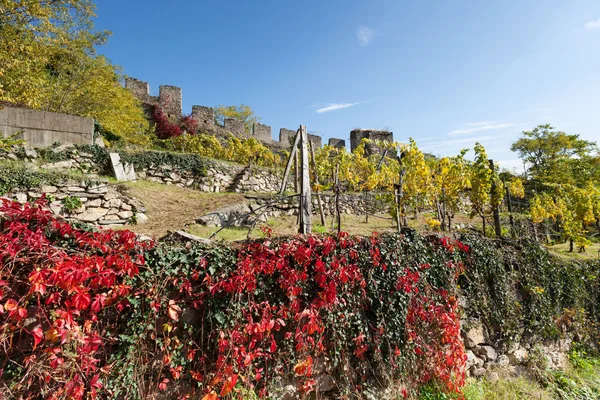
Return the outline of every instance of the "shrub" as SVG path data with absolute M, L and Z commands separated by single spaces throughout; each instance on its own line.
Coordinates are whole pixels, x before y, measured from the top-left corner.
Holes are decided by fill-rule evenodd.
M 0 165 L 0 196 L 18 189 L 31 189 L 40 187 L 42 185 L 55 185 L 72 178 L 68 173 L 55 172 L 35 171 L 29 170 L 22 166 L 9 163 Z
M 152 115 L 155 125 L 155 132 L 157 137 L 161 139 L 167 139 L 179 136 L 182 134 L 181 128 L 176 124 L 172 123 L 162 109 L 158 106 L 154 106 L 152 110 Z
M 180 128 L 184 131 L 190 134 L 194 134 L 197 132 L 198 128 L 198 121 L 195 119 L 190 115 L 186 115 L 181 118 L 180 123 Z
M 67 211 L 71 211 L 80 208 L 82 205 L 80 198 L 68 196 L 62 199 L 62 203 Z

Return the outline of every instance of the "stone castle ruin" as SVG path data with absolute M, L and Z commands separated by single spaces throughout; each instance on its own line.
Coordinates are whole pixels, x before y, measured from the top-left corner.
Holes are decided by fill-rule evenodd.
M 193 105 L 191 115 L 197 122 L 200 131 L 217 135 L 225 135 L 229 133 L 239 137 L 254 138 L 266 144 L 278 146 L 286 148 L 292 145 L 296 132 L 282 127 L 279 132 L 279 141 L 273 140 L 271 126 L 255 122 L 250 133 L 246 132 L 242 121 L 226 118 L 222 126 L 215 123 L 215 112 L 213 108 L 207 106 Z M 125 87 L 141 102 L 150 117 L 152 107 L 159 106 L 169 118 L 179 118 L 183 117 L 182 104 L 182 89 L 175 86 L 163 85 L 159 86 L 159 96 L 150 96 L 150 88 L 148 83 L 128 76 L 125 80 Z M 355 149 L 363 138 L 378 140 L 393 141 L 393 132 L 377 130 L 356 129 L 351 132 L 350 137 L 351 150 Z M 344 139 L 330 138 L 328 144 L 338 149 L 347 147 Z M 309 139 L 315 148 L 321 148 L 323 139 L 317 135 L 309 134 Z M 366 151 L 370 153 L 382 153 L 376 145 L 370 145 Z
M 383 154 L 383 149 L 375 143 L 375 141 L 383 141 L 391 143 L 393 142 L 393 132 L 385 130 L 363 129 L 355 129 L 351 131 L 350 136 L 351 151 L 354 151 L 360 144 L 363 139 L 368 139 L 374 141 L 374 142 L 368 143 L 365 148 L 367 154 Z

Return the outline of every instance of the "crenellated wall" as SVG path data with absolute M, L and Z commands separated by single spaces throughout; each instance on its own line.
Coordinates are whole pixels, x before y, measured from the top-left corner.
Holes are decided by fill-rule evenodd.
M 200 130 L 212 132 L 215 128 L 214 119 L 215 114 L 213 108 L 204 106 L 194 105 L 192 107 L 192 117 L 198 122 L 198 126 Z
M 297 130 L 281 128 L 279 132 L 279 141 L 273 140 L 271 126 L 259 123 L 255 123 L 252 128 L 252 132 L 246 132 L 242 121 L 228 118 L 224 120 L 223 127 L 215 123 L 215 112 L 213 108 L 205 106 L 193 105 L 191 115 L 198 123 L 199 130 L 206 133 L 219 134 L 232 133 L 237 136 L 253 137 L 267 144 L 273 144 L 288 148 L 293 142 Z M 125 78 L 125 87 L 130 90 L 133 95 L 141 101 L 148 112 L 152 106 L 160 105 L 164 112 L 170 117 L 179 118 L 183 115 L 182 106 L 182 89 L 175 86 L 163 85 L 159 86 L 159 96 L 150 96 L 149 83 L 133 78 Z M 354 129 L 350 134 L 351 152 L 357 147 L 363 138 L 374 140 L 393 141 L 393 133 L 385 130 Z M 320 135 L 309 134 L 308 136 L 314 147 L 318 148 L 322 147 L 322 139 Z M 329 139 L 329 145 L 339 149 L 344 148 L 346 143 L 344 139 L 333 139 Z M 380 153 L 381 149 L 375 144 L 370 144 L 367 148 L 368 153 Z
M 236 135 L 245 135 L 244 122 L 242 121 L 230 118 L 226 118 L 224 121 L 224 129 Z
M 272 142 L 271 130 L 270 126 L 258 123 L 254 123 L 253 126 L 253 137 L 264 142 Z
M 182 117 L 182 92 L 181 88 L 174 86 L 164 85 L 159 86 L 159 104 L 165 113 L 170 117 Z

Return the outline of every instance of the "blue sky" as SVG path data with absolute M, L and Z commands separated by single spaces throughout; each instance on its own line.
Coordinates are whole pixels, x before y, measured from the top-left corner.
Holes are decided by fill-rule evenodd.
M 183 87 L 183 111 L 189 113 L 192 105 L 248 104 L 265 124 L 272 126 L 275 139 L 281 127 L 296 129 L 301 124 L 324 137 L 348 138 L 352 128 L 390 128 L 398 142 L 413 137 L 422 149 L 438 155 L 451 155 L 481 140 L 490 156 L 507 168 L 520 167 L 517 156 L 508 149 L 520 132 L 546 122 L 570 133 L 577 133 L 586 139 L 600 141 L 600 0 L 519 0 L 489 1 L 473 0 L 383 1 L 325 0 L 315 1 L 267 0 L 173 1 L 97 0 L 97 28 L 112 30 L 113 35 L 101 52 L 123 68 L 125 74 L 149 82 L 154 95 L 162 83 Z

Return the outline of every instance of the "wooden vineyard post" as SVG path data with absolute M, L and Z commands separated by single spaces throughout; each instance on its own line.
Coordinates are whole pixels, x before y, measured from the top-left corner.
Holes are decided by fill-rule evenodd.
M 334 187 L 335 193 L 335 210 L 336 216 L 335 220 L 337 220 L 337 230 L 338 236 L 341 231 L 341 216 L 339 200 L 340 185 L 339 182 L 339 164 L 336 164 L 335 175 L 335 189 Z
M 493 210 L 493 219 L 496 236 L 499 238 L 502 236 L 501 224 L 500 217 L 499 208 L 498 206 L 494 206 L 492 212 Z M 496 190 L 496 182 L 493 178 L 492 181 L 491 189 L 492 197 Z M 489 159 L 488 162 L 489 162 L 489 166 L 493 173 L 495 172 L 495 167 L 494 163 L 492 159 Z
M 509 218 L 511 229 L 511 235 L 513 238 L 516 237 L 516 231 L 514 219 L 513 214 L 512 204 L 510 192 L 508 186 L 505 185 L 506 194 L 507 200 L 507 205 L 509 214 Z
M 299 159 L 297 151 L 295 154 L 294 161 L 294 190 L 297 194 L 298 193 L 299 187 L 299 178 L 300 180 L 299 173 Z
M 309 141 L 309 145 L 312 164 L 313 164 L 314 176 L 315 184 L 319 186 L 319 181 L 318 177 L 317 168 L 315 161 L 315 158 L 313 145 L 312 141 Z M 317 199 L 317 202 L 319 209 L 321 225 L 325 227 L 325 220 L 324 213 L 322 205 L 322 201 L 319 193 L 317 191 L 316 195 Z
M 292 163 L 296 159 L 296 155 L 299 142 L 300 138 L 300 133 L 298 130 L 295 137 L 294 143 L 291 149 L 289 158 L 285 169 L 281 187 L 280 190 L 280 196 L 285 192 L 288 178 Z M 297 174 L 297 167 L 296 169 L 296 176 Z M 295 186 L 296 192 L 297 194 L 297 189 Z
M 309 164 L 308 139 L 308 134 L 305 126 L 301 125 L 300 128 L 300 150 L 301 166 L 300 164 L 301 176 L 300 187 L 301 191 L 300 204 L 300 216 L 301 214 L 300 222 L 299 233 L 304 234 L 308 234 L 312 232 L 311 213 L 312 204 L 311 199 L 310 172 Z

